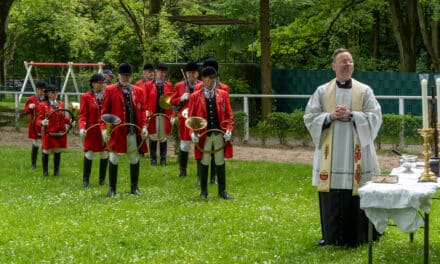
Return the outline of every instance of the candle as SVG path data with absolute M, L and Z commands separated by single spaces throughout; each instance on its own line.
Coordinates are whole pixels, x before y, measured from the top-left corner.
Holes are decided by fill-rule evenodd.
M 429 127 L 428 114 L 428 110 L 427 91 L 427 81 L 426 79 L 422 79 L 421 82 L 422 101 L 422 113 L 423 125 L 423 129 L 428 129 Z

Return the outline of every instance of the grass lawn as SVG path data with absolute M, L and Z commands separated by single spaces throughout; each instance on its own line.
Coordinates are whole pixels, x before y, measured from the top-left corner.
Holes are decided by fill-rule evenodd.
M 107 187 L 99 186 L 97 174 L 98 160 L 94 161 L 90 188 L 82 188 L 82 152 L 70 150 L 62 154 L 61 176 L 42 178 L 41 161 L 36 171 L 30 171 L 30 147 L 1 147 L 0 155 L 0 263 L 351 263 L 367 263 L 368 245 L 354 249 L 315 246 L 321 235 L 316 190 L 310 185 L 311 166 L 305 165 L 264 162 L 226 161 L 227 189 L 236 199 L 228 201 L 217 198 L 217 186 L 209 185 L 210 194 L 208 200 L 200 200 L 195 174 L 195 162 L 190 160 L 188 178 L 178 178 L 178 165 L 174 158 L 170 158 L 168 167 L 150 167 L 148 159 L 141 159 L 140 196 L 129 195 L 130 186 L 128 163 L 124 155 L 120 160 L 117 194 L 116 198 L 106 198 Z M 408 235 L 401 232 L 395 227 L 388 227 L 384 236 L 374 247 L 374 263 L 423 263 L 423 230 L 417 230 L 413 244 L 408 241 Z M 430 263 L 440 263 L 440 236 L 439 201 L 435 199 L 430 216 L 431 220 Z M 53 175 L 51 154 L 48 174 Z

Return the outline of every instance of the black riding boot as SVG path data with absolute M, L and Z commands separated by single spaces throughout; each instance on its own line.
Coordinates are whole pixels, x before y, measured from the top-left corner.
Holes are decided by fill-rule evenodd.
M 99 176 L 99 184 L 101 185 L 105 185 L 105 179 L 107 170 L 108 162 L 109 159 L 107 158 L 105 159 L 100 159 Z
M 205 199 L 203 198 L 207 198 L 208 194 L 207 182 L 208 180 L 208 174 L 209 166 L 204 164 L 200 163 L 200 183 L 201 189 L 200 198 Z
M 221 165 L 216 167 L 218 179 L 218 193 L 220 197 L 227 200 L 228 199 L 233 199 L 233 197 L 231 196 L 225 191 L 226 187 L 226 181 L 225 168 L 225 164 Z
M 61 153 L 54 153 L 54 176 L 60 176 L 60 165 L 61 157 Z
M 85 157 L 84 156 L 83 167 L 83 185 L 86 189 L 89 185 L 89 180 L 91 172 L 92 164 L 92 160 L 90 160 Z
M 36 169 L 36 164 L 38 153 L 39 147 L 32 145 L 31 158 L 31 169 L 34 170 Z
M 201 178 L 201 159 L 197 159 L 199 160 L 196 160 L 197 164 L 197 185 L 200 186 Z
M 42 162 L 43 172 L 43 176 L 48 176 L 48 168 L 49 154 L 43 153 L 42 153 Z
M 159 146 L 160 148 L 160 165 L 162 166 L 166 166 L 166 162 L 167 148 L 167 141 L 163 142 L 160 142 Z
M 216 177 L 216 167 L 214 155 L 211 156 L 210 174 L 210 183 L 215 185 L 217 184 Z
M 138 188 L 139 170 L 139 161 L 135 164 L 130 164 L 131 188 L 131 193 L 135 195 L 139 195 L 140 193 L 139 189 Z
M 116 195 L 117 174 L 118 172 L 118 165 L 115 165 L 110 162 L 109 163 L 109 189 L 107 195 L 107 197 L 112 197 Z
M 186 177 L 187 175 L 187 171 L 186 171 L 188 160 L 188 152 L 180 150 L 179 154 L 180 154 L 179 158 L 180 168 L 180 177 Z
M 157 164 L 157 141 L 150 140 L 149 143 L 150 161 L 150 162 L 152 166 L 156 166 Z

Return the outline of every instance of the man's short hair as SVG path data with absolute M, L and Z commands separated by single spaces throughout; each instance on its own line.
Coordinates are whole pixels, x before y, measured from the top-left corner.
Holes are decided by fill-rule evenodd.
M 346 52 L 350 53 L 348 49 L 344 48 L 340 48 L 336 49 L 333 53 L 332 58 L 333 63 L 338 54 L 345 52 Z

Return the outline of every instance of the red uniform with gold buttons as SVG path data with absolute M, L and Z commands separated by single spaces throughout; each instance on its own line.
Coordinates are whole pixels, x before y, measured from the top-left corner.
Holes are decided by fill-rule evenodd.
M 229 95 L 226 91 L 219 89 L 215 89 L 215 93 L 217 116 L 219 123 L 224 125 L 221 128 L 225 133 L 227 129 L 232 132 L 234 127 L 233 111 L 231 107 Z M 201 117 L 208 120 L 208 115 L 206 99 L 203 89 L 201 89 L 191 94 L 189 102 L 189 110 L 188 117 L 195 117 L 193 116 Z M 224 156 L 226 158 L 233 158 L 233 149 L 231 141 L 225 141 Z M 203 153 L 195 147 L 194 153 L 195 159 L 201 159 L 203 154 Z M 205 137 L 201 137 L 199 141 L 199 146 L 203 149 Z M 197 131 L 201 135 L 207 128 Z
M 147 110 L 150 116 L 157 113 L 164 113 L 169 118 L 165 118 L 165 132 L 168 136 L 171 131 L 171 126 L 170 119 L 173 115 L 173 110 L 169 109 L 165 110 L 160 108 L 159 104 L 159 100 L 160 96 L 158 92 L 157 86 L 155 81 L 151 81 L 146 83 L 145 88 L 145 94 Z M 148 119 L 148 130 L 149 134 L 157 134 L 156 119 L 157 118 L 153 117 Z M 170 81 L 165 81 L 163 88 L 163 94 L 172 94 L 172 85 Z
M 182 140 L 191 140 L 190 134 L 191 132 L 185 125 L 185 119 L 182 115 L 182 111 L 188 107 L 188 104 L 189 100 L 186 100 L 188 101 L 182 103 L 180 99 L 183 94 L 188 91 L 188 93 L 192 94 L 195 90 L 195 86 L 196 86 L 202 82 L 198 81 L 192 90 L 189 86 L 187 90 L 187 84 L 183 81 L 182 81 L 175 84 L 174 91 L 170 101 L 171 105 L 176 106 L 174 107 L 179 107 L 178 114 L 178 124 L 179 138 Z
M 78 117 L 78 126 L 80 130 L 83 129 L 87 130 L 87 134 L 84 138 L 84 142 L 83 143 L 85 152 L 89 150 L 96 152 L 101 152 L 105 150 L 105 145 L 102 138 L 101 129 L 101 108 L 95 92 L 91 91 L 82 94 L 80 101 L 80 111 Z
M 106 86 L 103 99 L 102 114 L 112 114 L 118 116 L 121 120 L 121 124 L 127 123 L 126 115 L 127 111 L 123 92 L 121 87 L 117 83 L 107 86 Z M 145 104 L 144 97 L 144 93 L 142 89 L 133 85 L 131 87 L 131 98 L 134 109 L 136 124 L 141 130 L 143 126 L 146 126 Z M 127 153 L 127 135 L 129 126 L 122 126 L 113 130 L 113 128 L 116 126 L 112 125 L 112 132 L 108 143 L 109 147 L 113 152 L 120 153 Z M 135 130 L 138 138 L 138 144 L 141 140 L 140 131 L 137 127 Z M 101 130 L 106 128 L 106 124 L 102 121 Z
M 42 150 L 48 150 L 56 148 L 67 148 L 67 135 L 57 136 L 66 132 L 67 130 L 66 125 L 70 125 L 71 119 L 66 116 L 66 112 L 61 110 L 64 109 L 64 102 L 60 101 L 55 101 L 55 104 L 52 104 L 47 100 L 40 103 L 38 108 L 39 112 L 38 118 L 36 123 L 38 127 L 42 126 L 41 121 L 47 118 L 49 121 L 48 125 L 43 128 L 42 139 Z

